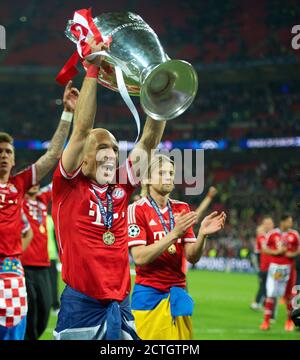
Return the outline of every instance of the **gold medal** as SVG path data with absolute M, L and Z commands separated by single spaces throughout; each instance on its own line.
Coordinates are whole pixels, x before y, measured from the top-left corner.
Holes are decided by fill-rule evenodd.
M 168 249 L 169 254 L 174 255 L 176 252 L 176 246 L 173 244 L 169 246 Z
M 46 230 L 43 224 L 42 223 L 39 227 L 39 231 L 43 234 L 47 231 Z
M 103 234 L 103 241 L 106 245 L 110 245 L 114 244 L 115 240 L 115 237 L 113 233 L 109 231 L 108 231 Z

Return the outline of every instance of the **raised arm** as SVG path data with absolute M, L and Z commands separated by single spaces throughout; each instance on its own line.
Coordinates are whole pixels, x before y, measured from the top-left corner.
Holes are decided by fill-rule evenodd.
M 198 207 L 195 211 L 197 215 L 197 221 L 198 223 L 201 219 L 203 215 L 203 214 L 209 206 L 213 199 L 217 193 L 217 190 L 214 186 L 210 187 L 208 192 L 206 196 L 202 201 Z
M 63 153 L 62 162 L 64 168 L 66 172 L 71 172 L 77 168 L 82 163 L 83 155 L 83 150 L 90 132 L 93 128 L 97 107 L 97 76 L 99 71 L 99 67 L 95 65 L 86 62 L 87 72 L 81 88 L 77 104 L 76 106 L 72 132 L 69 143 Z M 95 40 L 92 38 L 87 42 L 90 44 L 92 52 L 96 52 L 102 50 L 104 47 L 103 43 L 96 44 Z
M 61 156 L 65 142 L 69 133 L 70 128 L 73 115 L 75 109 L 76 103 L 79 93 L 77 89 L 72 87 L 72 82 L 70 81 L 67 85 L 65 89 L 63 99 L 64 107 L 64 111 L 54 135 L 50 143 L 49 147 L 47 151 L 43 156 L 39 158 L 35 164 L 36 170 L 37 182 L 39 182 L 48 172 L 52 170 Z
M 91 78 L 87 75 L 84 80 L 79 96 L 76 108 L 72 133 L 70 139 L 66 148 L 63 152 L 62 159 L 62 163 L 64 168 L 67 173 L 72 172 L 82 163 L 83 151 L 86 141 L 93 126 L 96 112 L 96 93 L 97 83 L 95 78 Z
M 129 158 L 132 162 L 134 174 L 138 178 L 143 174 L 148 167 L 150 161 L 151 151 L 156 149 L 160 142 L 166 125 L 166 121 L 160 121 L 154 120 L 148 116 L 145 123 L 140 141 L 136 145 L 130 154 Z

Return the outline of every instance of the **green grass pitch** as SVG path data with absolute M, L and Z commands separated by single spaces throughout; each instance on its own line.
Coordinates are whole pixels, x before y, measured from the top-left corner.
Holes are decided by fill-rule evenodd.
M 285 305 L 280 304 L 278 308 L 277 320 L 272 326 L 271 330 L 264 332 L 258 329 L 263 317 L 263 312 L 255 312 L 249 308 L 249 306 L 256 292 L 258 284 L 257 276 L 253 274 L 230 273 L 202 271 L 198 270 L 189 270 L 187 277 L 188 279 L 188 289 L 195 302 L 195 306 L 193 318 L 194 339 L 199 340 L 213 339 L 216 340 L 277 340 L 281 339 L 286 340 L 291 339 L 296 340 L 300 340 L 300 331 L 296 331 L 289 333 L 284 330 L 284 324 L 286 317 L 286 309 Z M 47 328 L 41 339 L 52 339 L 52 332 L 56 322 L 56 316 L 52 313 Z M 63 282 L 60 287 L 63 288 Z

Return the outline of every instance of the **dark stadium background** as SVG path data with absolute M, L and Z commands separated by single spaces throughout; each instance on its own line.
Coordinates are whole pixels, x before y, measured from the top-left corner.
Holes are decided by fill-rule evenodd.
M 205 193 L 211 185 L 216 186 L 219 192 L 210 209 L 225 210 L 229 217 L 224 231 L 209 241 L 205 255 L 230 258 L 251 257 L 257 224 L 264 214 L 272 214 L 277 222 L 279 215 L 287 211 L 293 213 L 298 229 L 299 220 L 297 204 L 300 200 L 299 174 L 300 138 L 300 50 L 294 50 L 291 45 L 293 25 L 300 24 L 300 13 L 299 0 L 272 0 L 250 1 L 243 0 L 215 1 L 159 1 L 116 0 L 111 2 L 97 1 L 60 1 L 15 0 L 0 2 L 0 24 L 6 27 L 6 50 L 0 50 L 0 131 L 8 131 L 18 140 L 38 140 L 43 142 L 49 140 L 55 129 L 62 110 L 61 100 L 63 89 L 55 81 L 55 76 L 76 48 L 64 35 L 65 26 L 75 10 L 92 6 L 94 16 L 109 11 L 122 11 L 129 10 L 138 14 L 155 30 L 165 50 L 171 58 L 188 60 L 196 69 L 199 79 L 199 90 L 193 105 L 180 117 L 169 122 L 163 140 L 178 141 L 198 141 L 213 140 L 215 144 L 226 143 L 226 149 L 205 150 Z M 136 134 L 134 122 L 120 95 L 99 86 L 99 103 L 95 126 L 102 126 L 112 131 L 119 140 L 134 141 Z M 17 168 L 22 168 L 41 155 L 41 150 L 21 148 L 17 149 Z M 173 197 L 187 201 L 195 208 L 204 195 L 185 198 L 183 188 L 178 186 Z M 262 139 L 260 148 L 247 148 L 248 139 Z M 80 86 L 82 74 L 73 80 L 76 86 Z M 267 141 L 267 139 L 290 138 L 283 140 Z

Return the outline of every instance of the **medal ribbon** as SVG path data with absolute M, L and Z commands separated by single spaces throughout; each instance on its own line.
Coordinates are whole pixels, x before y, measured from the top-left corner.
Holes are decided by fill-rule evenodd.
M 37 204 L 37 220 L 39 223 L 41 225 L 43 221 L 43 211 L 40 207 L 38 203 Z
M 98 204 L 103 221 L 104 224 L 107 229 L 108 229 L 112 228 L 113 222 L 113 200 L 111 194 L 110 194 L 107 189 L 106 195 L 107 205 L 107 213 L 100 198 L 96 192 L 94 188 L 93 190 L 98 202 Z
M 152 206 L 159 217 L 161 224 L 162 224 L 166 234 L 167 234 L 171 231 L 172 231 L 175 225 L 175 222 L 174 217 L 170 203 L 169 199 L 168 201 L 167 206 L 168 207 L 168 211 L 170 222 L 170 229 L 168 229 L 167 225 L 164 218 L 163 217 L 157 204 L 153 198 L 149 195 L 148 194 L 148 198 Z

